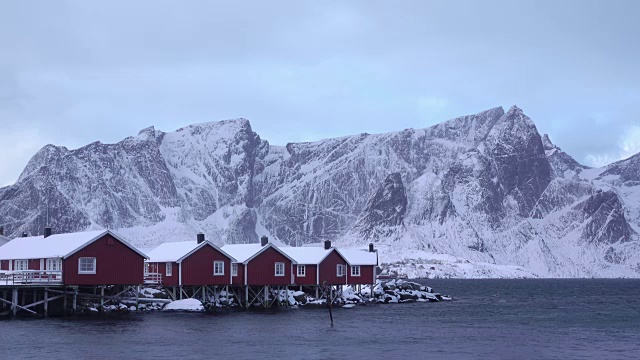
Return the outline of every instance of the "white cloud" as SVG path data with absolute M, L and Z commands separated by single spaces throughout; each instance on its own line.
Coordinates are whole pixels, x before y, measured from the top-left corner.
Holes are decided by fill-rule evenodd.
M 595 167 L 602 167 L 617 161 L 628 158 L 636 154 L 640 153 L 640 126 L 633 126 L 623 135 L 622 135 L 618 144 L 616 151 L 606 153 L 592 154 L 588 154 L 585 159 L 588 165 Z

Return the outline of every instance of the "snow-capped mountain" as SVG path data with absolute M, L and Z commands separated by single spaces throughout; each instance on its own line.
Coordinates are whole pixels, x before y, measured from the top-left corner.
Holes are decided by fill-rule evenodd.
M 94 143 L 75 150 L 49 145 L 36 153 L 14 185 L 0 189 L 0 223 L 10 235 L 41 233 L 48 219 L 57 233 L 104 227 L 117 228 L 142 247 L 151 247 L 160 242 L 190 239 L 200 230 L 215 241 L 231 243 L 256 242 L 263 233 L 284 244 L 301 245 L 328 239 L 342 245 L 360 246 L 373 241 L 381 250 L 381 260 L 414 276 L 551 276 L 555 277 L 640 276 L 640 155 L 596 170 L 583 166 L 551 142 L 547 135 L 541 137 L 532 121 L 515 105 L 505 113 L 501 107 L 451 120 L 428 128 L 373 135 L 365 134 L 275 147 L 259 137 L 245 119 L 197 124 L 166 133 L 149 128 L 116 144 Z

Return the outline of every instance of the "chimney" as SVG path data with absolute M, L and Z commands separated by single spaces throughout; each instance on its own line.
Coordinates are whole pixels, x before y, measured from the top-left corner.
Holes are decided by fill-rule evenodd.
M 375 252 L 374 245 L 375 244 L 371 243 L 369 245 L 369 252 Z
M 46 226 L 48 227 L 45 227 L 44 232 L 44 238 L 46 238 L 52 235 L 52 228 L 50 226 Z
M 25 232 L 23 232 L 22 237 L 24 238 L 28 237 L 28 234 Z
M 200 244 L 204 242 L 205 241 L 205 237 L 204 233 L 198 233 L 197 236 L 197 243 Z
M 332 245 L 332 242 L 329 240 L 325 240 L 324 243 L 324 249 L 327 250 L 331 249 Z
M 0 236 L 4 236 L 4 226 L 0 226 Z
M 262 236 L 261 239 L 261 246 L 265 246 L 267 245 L 269 241 L 267 236 Z

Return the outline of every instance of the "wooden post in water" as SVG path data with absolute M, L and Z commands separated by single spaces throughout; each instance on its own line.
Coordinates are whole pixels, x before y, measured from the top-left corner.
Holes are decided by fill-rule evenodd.
M 249 285 L 245 286 L 245 309 L 248 309 L 249 307 Z
M 139 299 L 140 289 L 140 285 L 137 285 L 136 288 L 136 302 L 135 300 L 136 311 L 138 311 L 139 307 Z
M 73 299 L 72 308 L 74 313 L 76 312 L 77 308 L 77 301 L 78 289 L 76 286 L 74 289 Z
M 17 288 L 13 288 L 12 291 L 12 301 L 11 308 L 13 316 L 15 317 L 17 313 L 18 293 L 18 292 Z
M 100 303 L 101 311 L 104 311 L 104 287 L 105 286 L 101 287 L 100 296 Z
M 268 305 L 268 299 L 267 286 L 265 286 L 262 288 L 263 294 L 263 304 L 266 309 Z
M 48 296 L 48 288 L 45 288 L 44 291 L 44 313 L 45 317 L 48 316 L 48 301 L 49 303 Z
M 62 288 L 66 291 L 65 292 L 63 299 L 63 313 L 65 317 L 67 315 L 67 311 L 68 301 L 67 299 L 66 288 Z

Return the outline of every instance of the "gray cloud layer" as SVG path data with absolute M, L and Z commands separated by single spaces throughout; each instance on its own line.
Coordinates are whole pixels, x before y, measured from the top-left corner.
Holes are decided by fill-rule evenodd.
M 168 131 L 190 123 L 240 117 L 249 118 L 258 134 L 276 144 L 366 132 L 380 132 L 427 126 L 443 120 L 496 106 L 517 104 L 536 121 L 541 132 L 548 132 L 556 143 L 580 161 L 597 165 L 640 151 L 640 70 L 640 49 L 637 45 L 640 29 L 636 16 L 640 11 L 640 2 L 632 1 L 348 1 L 252 1 L 233 3 L 206 1 L 105 1 L 9 1 L 0 3 L 0 140 L 2 144 L 0 185 L 13 182 L 30 157 L 39 148 L 48 143 L 77 147 L 96 140 L 115 142 L 151 124 Z

